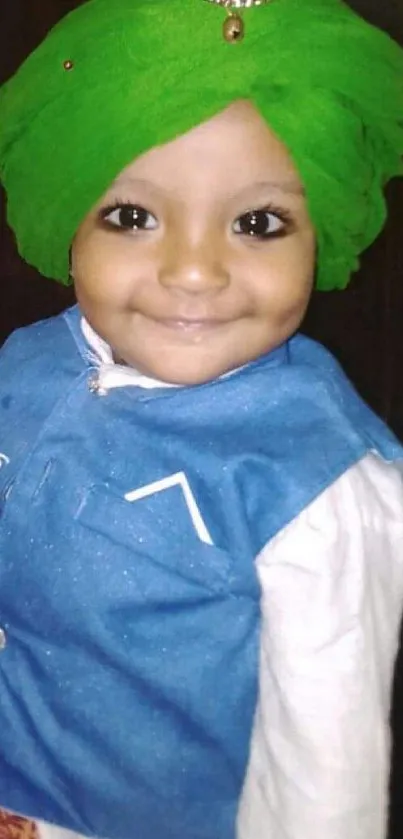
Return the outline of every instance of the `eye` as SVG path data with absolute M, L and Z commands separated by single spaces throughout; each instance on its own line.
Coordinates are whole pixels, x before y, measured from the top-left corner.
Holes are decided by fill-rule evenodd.
M 158 226 L 158 222 L 154 215 L 142 206 L 124 202 L 105 208 L 101 211 L 101 216 L 109 225 L 126 230 L 138 231 L 143 230 L 155 230 Z
M 275 211 L 271 209 L 259 209 L 249 211 L 236 219 L 233 225 L 233 232 L 239 234 L 246 236 L 263 239 L 273 238 L 279 235 L 283 235 L 287 230 L 288 217 L 284 211 Z

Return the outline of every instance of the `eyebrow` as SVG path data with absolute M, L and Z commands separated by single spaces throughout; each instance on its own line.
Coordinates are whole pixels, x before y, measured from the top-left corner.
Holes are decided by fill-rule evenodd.
M 296 180 L 287 180 L 283 181 L 261 181 L 252 184 L 240 193 L 240 195 L 257 191 L 269 191 L 274 190 L 287 194 L 303 196 L 305 195 L 305 190 L 302 184 Z

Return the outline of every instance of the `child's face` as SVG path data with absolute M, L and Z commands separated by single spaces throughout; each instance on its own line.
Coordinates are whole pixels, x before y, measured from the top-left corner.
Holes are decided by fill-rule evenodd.
M 316 238 L 308 214 L 300 179 L 284 146 L 279 142 L 251 104 L 239 101 L 217 116 L 168 144 L 151 150 L 129 165 L 83 222 L 73 243 L 72 268 L 78 301 L 91 326 L 111 345 L 116 359 L 163 381 L 187 385 L 205 382 L 254 359 L 279 345 L 298 328 L 307 306 L 313 282 Z

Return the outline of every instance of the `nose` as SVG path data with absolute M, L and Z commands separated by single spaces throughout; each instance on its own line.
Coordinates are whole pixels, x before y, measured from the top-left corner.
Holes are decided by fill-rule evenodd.
M 198 295 L 205 294 L 214 294 L 226 288 L 231 280 L 225 257 L 225 244 L 205 240 L 194 243 L 181 241 L 169 247 L 165 247 L 159 270 L 159 282 L 165 288 L 181 293 Z

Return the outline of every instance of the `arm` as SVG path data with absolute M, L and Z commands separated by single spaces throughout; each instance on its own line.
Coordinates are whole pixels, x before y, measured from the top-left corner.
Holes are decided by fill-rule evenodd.
M 371 454 L 354 466 L 270 542 L 256 559 L 262 590 L 260 694 L 251 746 L 251 755 L 239 814 L 238 839 L 383 839 L 386 835 L 390 749 L 389 713 L 394 662 L 396 657 L 403 598 L 403 492 L 400 472 Z

